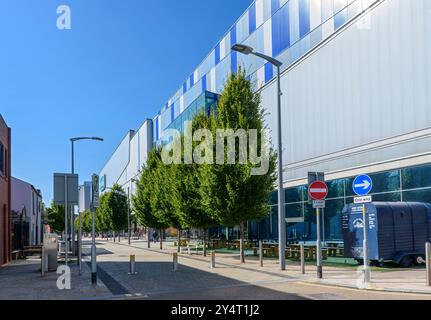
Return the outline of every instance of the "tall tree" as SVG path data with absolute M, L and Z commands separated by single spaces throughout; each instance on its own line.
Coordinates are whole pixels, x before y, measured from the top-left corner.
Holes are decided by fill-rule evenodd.
M 50 226 L 54 231 L 58 233 L 62 233 L 64 231 L 65 225 L 65 217 L 64 206 L 58 205 L 54 203 L 52 203 L 50 208 L 47 208 L 48 221 Z
M 177 229 L 179 234 L 180 234 L 182 228 L 181 221 L 175 213 L 171 195 L 173 190 L 171 182 L 172 182 L 171 178 L 173 167 L 164 163 L 161 158 L 161 154 L 160 150 L 155 150 L 155 156 L 156 166 L 153 172 L 154 183 L 152 186 L 150 201 L 153 214 L 157 217 L 159 223 L 167 227 L 173 227 Z M 160 233 L 160 249 L 162 249 L 163 231 L 161 228 Z
M 201 175 L 200 165 L 195 163 L 191 164 L 184 164 L 184 148 L 181 149 L 182 164 L 176 164 L 172 165 L 172 173 L 170 176 L 171 180 L 170 184 L 172 187 L 172 200 L 175 212 L 182 225 L 190 228 L 203 229 L 204 239 L 204 255 L 206 255 L 206 237 L 207 229 L 213 226 L 217 225 L 217 221 L 210 216 L 202 204 L 202 195 L 200 191 L 201 185 Z M 209 117 L 203 111 L 194 117 L 192 124 L 193 131 L 200 129 L 211 129 L 211 123 L 214 121 L 214 117 Z M 181 137 L 181 146 L 184 146 L 184 133 Z M 196 147 L 196 141 L 192 144 Z
M 108 225 L 114 232 L 118 232 L 119 240 L 120 242 L 120 232 L 126 229 L 128 225 L 128 203 L 127 196 L 125 192 L 119 184 L 115 184 L 110 191 L 101 196 L 100 205 L 97 211 L 97 214 L 99 217 L 100 228 L 106 228 Z
M 153 149 L 149 154 L 146 164 L 143 167 L 136 185 L 136 193 L 132 197 L 133 210 L 139 223 L 147 228 L 148 235 L 147 233 L 148 248 L 150 248 L 151 238 L 151 232 L 150 228 L 156 229 L 160 231 L 168 226 L 155 215 L 151 205 L 153 196 L 153 186 L 157 183 L 155 174 L 158 164 L 158 157 L 157 150 Z
M 252 85 L 246 78 L 245 73 L 241 68 L 238 73 L 230 76 L 221 95 L 217 111 L 217 129 L 231 129 L 236 131 L 244 128 L 249 142 L 252 128 L 257 131 L 257 146 L 248 144 L 248 151 L 258 152 L 262 155 L 268 150 L 268 170 L 259 175 L 253 175 L 251 171 L 259 166 L 247 159 L 243 164 L 239 161 L 244 154 L 240 152 L 241 139 L 235 139 L 235 164 L 228 164 L 228 148 L 224 142 L 224 163 L 203 166 L 202 183 L 201 191 L 204 206 L 211 216 L 222 224 L 229 227 L 240 226 L 240 260 L 244 263 L 244 225 L 246 221 L 263 219 L 269 213 L 268 200 L 274 188 L 275 178 L 276 157 L 270 145 L 264 132 L 264 112 L 260 106 L 261 101 L 259 93 L 254 92 Z

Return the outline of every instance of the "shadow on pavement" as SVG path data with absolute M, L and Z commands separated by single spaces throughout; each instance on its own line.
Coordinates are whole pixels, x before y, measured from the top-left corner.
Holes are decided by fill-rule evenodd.
M 304 299 L 300 296 L 270 289 L 225 277 L 212 272 L 207 272 L 202 270 L 179 264 L 177 271 L 173 271 L 173 264 L 169 262 L 137 262 L 136 267 L 137 275 L 128 275 L 130 266 L 128 262 L 98 262 L 98 277 L 105 285 L 110 290 L 113 295 L 129 295 L 136 296 L 137 294 L 149 299 L 178 300 L 182 299 L 189 300 L 237 299 L 260 300 L 293 300 Z

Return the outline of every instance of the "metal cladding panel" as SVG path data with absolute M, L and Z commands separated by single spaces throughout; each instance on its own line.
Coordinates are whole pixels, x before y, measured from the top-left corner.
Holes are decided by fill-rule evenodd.
M 392 137 L 431 127 L 431 94 L 427 88 L 431 87 L 431 0 L 392 0 L 383 2 L 366 14 L 370 28 L 364 27 L 364 22 L 356 22 L 346 28 L 282 76 L 281 85 L 283 93 L 282 100 L 282 113 L 284 153 L 284 165 L 290 164 L 289 174 L 285 175 L 286 180 L 305 177 L 309 170 L 333 171 L 428 151 L 427 143 L 417 141 L 362 154 L 358 156 L 349 155 L 349 149 Z M 272 142 L 277 145 L 276 126 L 276 96 L 275 82 L 262 91 L 262 106 L 268 111 L 267 122 L 272 132 Z M 302 165 L 304 161 L 329 155 L 345 150 L 345 156 L 339 159 L 319 161 L 311 166 Z
M 113 154 L 99 175 L 100 176 L 106 175 L 106 187 L 108 188 L 112 187 L 116 183 L 117 183 L 120 178 L 124 173 L 129 163 L 130 155 L 130 141 L 133 131 L 130 131 L 122 141 Z

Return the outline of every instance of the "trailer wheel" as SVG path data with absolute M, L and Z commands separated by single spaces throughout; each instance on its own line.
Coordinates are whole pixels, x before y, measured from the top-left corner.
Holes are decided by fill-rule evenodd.
M 413 266 L 414 262 L 413 258 L 410 256 L 405 256 L 405 258 L 404 256 L 400 262 L 400 264 L 401 266 L 406 268 L 411 267 Z
M 415 255 L 414 258 L 414 264 L 418 266 L 423 265 L 425 260 L 425 256 L 423 255 Z

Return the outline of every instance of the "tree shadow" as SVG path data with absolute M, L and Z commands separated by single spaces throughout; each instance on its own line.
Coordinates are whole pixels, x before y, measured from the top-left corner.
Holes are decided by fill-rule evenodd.
M 262 286 L 241 281 L 223 276 L 212 272 L 208 272 L 180 264 L 178 265 L 178 269 L 174 271 L 172 262 L 139 262 L 135 263 L 137 275 L 130 275 L 130 266 L 128 262 L 104 262 L 98 262 L 98 277 L 115 296 L 128 295 L 136 296 L 137 294 L 149 299 L 172 300 L 233 300 L 237 299 L 246 300 L 303 300 L 300 296 L 266 288 Z

